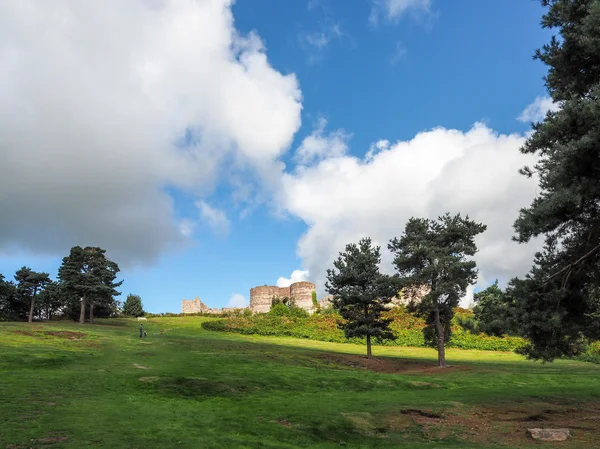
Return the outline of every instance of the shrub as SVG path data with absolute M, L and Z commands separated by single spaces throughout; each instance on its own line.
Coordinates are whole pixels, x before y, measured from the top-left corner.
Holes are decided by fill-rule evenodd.
M 127 298 L 123 306 L 123 313 L 125 316 L 140 317 L 144 315 L 143 304 L 140 296 L 135 294 L 130 293 Z
M 303 309 L 287 307 L 283 304 L 278 304 L 265 314 L 257 314 L 250 317 L 244 316 L 233 316 L 226 319 L 213 320 L 202 323 L 202 327 L 206 330 L 268 336 L 287 336 L 332 342 L 365 344 L 365 338 L 346 339 L 340 326 L 345 320 L 331 308 L 323 309 L 322 313 L 309 316 Z M 391 328 L 397 338 L 395 341 L 387 341 L 382 344 L 388 346 L 401 346 L 426 347 L 423 332 L 425 325 L 424 320 L 409 313 L 402 307 L 395 307 L 384 313 L 385 317 L 392 318 Z M 513 351 L 525 345 L 525 340 L 515 337 L 494 337 L 483 334 L 475 335 L 454 324 L 453 333 L 448 346 L 456 348 L 501 351 Z M 458 315 L 472 313 L 469 311 L 458 311 Z

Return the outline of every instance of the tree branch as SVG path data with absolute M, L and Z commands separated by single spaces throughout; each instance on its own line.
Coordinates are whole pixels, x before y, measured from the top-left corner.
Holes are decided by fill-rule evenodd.
M 591 256 L 600 249 L 600 244 L 599 244 L 578 259 L 578 260 L 564 267 L 560 270 L 549 277 L 542 285 L 543 286 L 547 285 L 550 281 L 563 273 L 568 270 L 572 270 L 572 268 Z

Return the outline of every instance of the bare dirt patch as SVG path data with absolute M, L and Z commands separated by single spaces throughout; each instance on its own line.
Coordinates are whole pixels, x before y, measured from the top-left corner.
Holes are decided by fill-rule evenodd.
M 136 363 L 132 364 L 137 368 L 139 369 L 143 369 L 146 370 L 151 368 L 147 367 L 146 367 L 142 365 Z
M 44 444 L 53 443 L 63 442 L 69 439 L 65 436 L 57 436 L 55 437 L 42 438 L 35 440 L 37 441 Z
M 600 440 L 600 422 L 593 418 L 598 416 L 597 404 L 562 404 L 545 402 L 520 404 L 500 404 L 478 407 L 467 407 L 461 404 L 438 410 L 402 408 L 375 419 L 383 424 L 390 431 L 404 431 L 410 428 L 416 428 L 426 437 L 435 439 L 451 437 L 474 443 L 501 444 L 516 447 L 532 447 L 538 444 L 532 437 L 528 429 L 534 428 L 559 429 L 570 429 L 572 437 L 566 447 L 595 447 L 596 442 Z
M 293 424 L 291 422 L 284 419 L 276 419 L 272 422 L 274 422 L 286 427 L 291 427 Z
M 70 331 L 33 331 L 19 330 L 15 330 L 14 333 L 16 334 L 29 336 L 34 337 L 50 336 L 72 340 L 80 340 L 87 335 L 86 333 Z
M 335 354 L 328 353 L 317 356 L 327 364 L 335 366 L 342 366 L 373 371 L 381 373 L 396 374 L 394 373 L 415 374 L 433 374 L 437 375 L 458 372 L 469 371 L 474 368 L 465 365 L 448 367 L 443 369 L 429 363 L 426 363 L 403 359 L 390 357 L 370 358 L 364 356 L 345 354 Z

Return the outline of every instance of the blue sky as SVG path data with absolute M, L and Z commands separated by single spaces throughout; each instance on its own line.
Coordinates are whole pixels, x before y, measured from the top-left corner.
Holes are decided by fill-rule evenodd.
M 14 53 L 14 78 L 8 77 L 0 97 L 19 104 L 11 129 L 25 123 L 29 132 L 0 137 L 5 179 L 0 203 L 14 222 L 0 226 L 0 272 L 9 277 L 23 265 L 55 275 L 61 260 L 73 245 L 101 245 L 122 268 L 122 298 L 131 292 L 139 294 L 149 312 L 180 312 L 180 301 L 198 296 L 211 307 L 225 307 L 235 293 L 248 299 L 249 288 L 289 278 L 294 270 L 309 271 L 296 275 L 316 282 L 322 295 L 325 271 L 344 244 L 368 234 L 384 247 L 387 239 L 401 234 L 405 220 L 415 213 L 433 217 L 445 211 L 469 213 L 491 226 L 481 257 L 481 286 L 526 272 L 536 245 L 518 249 L 510 241 L 511 225 L 519 208 L 528 204 L 535 192 L 535 182 L 522 180 L 515 170 L 527 162 L 517 152 L 530 123 L 551 106 L 543 84 L 544 66 L 531 58 L 535 50 L 548 41 L 550 33 L 539 26 L 543 10 L 537 1 L 482 2 L 478 0 L 444 1 L 237 0 L 230 9 L 225 0 L 211 0 L 211 8 L 200 9 L 189 3 L 187 15 L 176 9 L 154 10 L 142 1 L 136 8 L 150 8 L 150 15 L 171 17 L 174 28 L 135 35 L 136 26 L 145 31 L 160 22 L 136 22 L 129 31 L 118 24 L 137 11 L 115 3 L 106 19 L 93 18 L 100 4 L 86 11 L 66 1 L 69 33 L 54 29 L 59 22 L 43 23 L 41 32 L 54 33 L 75 49 L 59 65 L 43 55 L 61 55 L 61 47 L 25 39 L 41 24 L 7 3 L 3 20 L 13 20 L 3 39 L 19 50 Z M 114 26 L 121 45 L 105 44 L 95 60 L 92 56 L 97 41 L 74 38 L 87 27 L 101 31 Z M 227 40 L 231 38 L 246 56 L 266 55 L 266 59 L 229 82 L 243 57 L 230 52 Z M 43 161 L 35 181 L 18 175 L 23 159 Z M 143 69 L 143 83 L 129 73 L 131 53 Z M 38 78 L 18 76 L 29 65 L 44 68 Z M 95 166 L 102 171 L 95 191 L 88 181 Z M 94 85 L 92 68 L 99 67 L 108 74 Z M 179 56 L 172 71 L 159 63 Z M 369 161 L 365 156 L 375 142 L 381 143 Z M 258 36 L 264 48 L 257 50 L 249 36 Z M 139 120 L 140 104 L 153 112 Z M 34 118 L 25 115 L 29 107 L 41 112 Z M 401 14 L 392 7 L 409 4 Z M 98 95 L 87 93 L 87 82 Z M 49 6 L 34 1 L 40 11 Z M 517 119 L 531 103 L 528 115 Z M 90 98 L 78 101 L 83 90 Z

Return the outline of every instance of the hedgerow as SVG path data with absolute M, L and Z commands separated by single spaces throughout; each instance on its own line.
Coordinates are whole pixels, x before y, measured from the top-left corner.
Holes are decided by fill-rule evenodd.
M 340 325 L 344 323 L 342 317 L 333 311 L 309 316 L 296 315 L 292 312 L 285 312 L 285 305 L 278 305 L 268 313 L 242 316 L 235 316 L 203 322 L 202 326 L 205 330 L 269 336 L 286 336 L 331 342 L 346 343 L 365 343 L 363 339 L 354 338 L 346 339 Z M 403 307 L 396 307 L 384 313 L 392 319 L 391 328 L 397 339 L 381 343 L 386 346 L 401 346 L 424 347 L 425 343 L 422 330 L 425 326 L 424 320 L 408 312 Z M 482 334 L 474 334 L 465 330 L 455 323 L 453 327 L 452 337 L 448 346 L 463 349 L 502 351 L 512 351 L 525 345 L 525 340 L 517 337 L 493 337 Z M 472 312 L 464 309 L 457 309 L 457 318 L 468 316 Z

